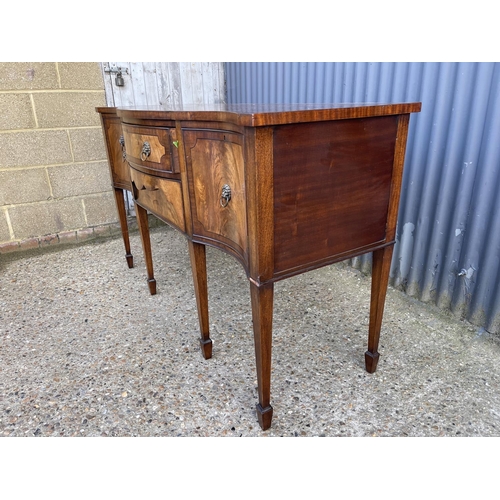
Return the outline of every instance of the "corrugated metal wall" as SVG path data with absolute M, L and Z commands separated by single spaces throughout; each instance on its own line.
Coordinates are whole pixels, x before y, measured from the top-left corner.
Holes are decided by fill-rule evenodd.
M 394 101 L 422 101 L 422 113 L 411 116 L 396 244 L 391 271 L 391 284 L 426 302 L 431 302 L 493 333 L 500 332 L 500 64 L 494 63 L 226 63 L 228 102 L 303 103 Z M 371 268 L 371 255 L 352 260 L 352 265 L 366 272 Z

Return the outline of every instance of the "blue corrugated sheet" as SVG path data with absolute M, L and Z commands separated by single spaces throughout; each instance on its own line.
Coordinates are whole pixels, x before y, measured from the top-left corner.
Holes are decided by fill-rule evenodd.
M 411 116 L 396 243 L 391 272 L 391 284 L 424 302 L 431 302 L 493 333 L 500 332 L 500 63 L 236 63 L 226 63 L 228 102 L 293 103 L 367 102 L 380 101 L 422 101 L 422 112 Z M 350 264 L 364 271 L 370 271 L 371 255 L 366 255 L 352 260 Z

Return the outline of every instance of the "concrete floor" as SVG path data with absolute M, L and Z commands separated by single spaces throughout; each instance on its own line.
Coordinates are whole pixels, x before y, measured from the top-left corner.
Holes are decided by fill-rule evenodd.
M 342 263 L 279 282 L 275 288 L 273 345 L 272 401 L 274 415 L 271 429 L 262 433 L 255 416 L 257 393 L 249 288 L 243 269 L 233 258 L 217 250 L 208 248 L 210 320 L 214 345 L 213 358 L 205 361 L 199 352 L 197 315 L 186 241 L 178 232 L 163 226 L 151 231 L 158 294 L 149 296 L 138 232 L 130 236 L 136 267 L 127 269 L 121 237 L 96 240 L 82 245 L 0 255 L 0 436 L 500 436 L 500 339 L 392 289 L 388 290 L 380 347 L 381 357 L 376 374 L 370 375 L 364 369 L 371 279 Z

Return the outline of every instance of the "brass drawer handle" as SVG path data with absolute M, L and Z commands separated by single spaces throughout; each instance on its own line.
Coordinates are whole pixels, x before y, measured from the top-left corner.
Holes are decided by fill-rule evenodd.
M 229 185 L 225 184 L 222 188 L 221 198 L 220 199 L 220 203 L 221 207 L 225 208 L 228 204 L 231 199 L 231 189 Z
M 125 163 L 126 159 L 126 152 L 124 136 L 122 134 L 119 139 L 119 141 L 122 151 L 122 159 Z
M 150 156 L 151 152 L 151 147 L 149 143 L 147 141 L 143 143 L 141 154 L 141 160 L 144 161 Z

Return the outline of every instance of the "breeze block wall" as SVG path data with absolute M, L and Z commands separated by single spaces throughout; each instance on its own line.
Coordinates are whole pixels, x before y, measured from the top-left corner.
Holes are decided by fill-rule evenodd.
M 118 220 L 99 115 L 94 108 L 106 105 L 103 77 L 98 62 L 81 63 L 61 62 L 42 63 L 11 62 L 0 64 L 0 253 L 26 249 L 66 242 L 71 243 L 119 231 Z

